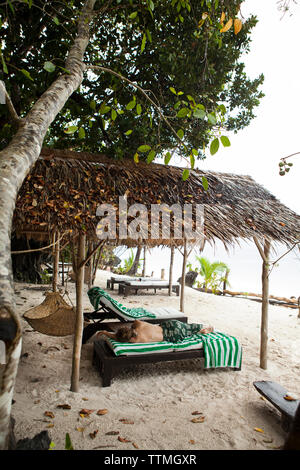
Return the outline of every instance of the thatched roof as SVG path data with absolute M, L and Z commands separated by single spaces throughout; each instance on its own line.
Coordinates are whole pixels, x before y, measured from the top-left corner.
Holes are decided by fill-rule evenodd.
M 17 198 L 13 224 L 13 230 L 18 234 L 24 234 L 35 239 L 58 228 L 59 232 L 85 230 L 90 237 L 95 236 L 95 230 L 99 220 L 96 216 L 96 208 L 103 203 L 109 203 L 118 206 L 120 196 L 127 195 L 128 206 L 138 202 L 150 208 L 152 204 L 204 204 L 204 225 L 205 237 L 208 241 L 221 240 L 226 246 L 235 242 L 240 238 L 247 239 L 268 237 L 272 240 L 287 244 L 293 243 L 300 238 L 300 216 L 281 203 L 268 191 L 248 176 L 197 170 L 191 170 L 189 179 L 182 181 L 182 168 L 162 165 L 111 160 L 101 155 L 63 150 L 44 149 L 40 157 L 22 185 Z M 164 244 L 180 244 L 182 241 L 167 239 L 152 240 L 148 238 L 144 243 L 150 246 Z M 121 244 L 136 245 L 136 240 L 118 240 Z M 204 175 L 209 185 L 207 192 L 203 189 L 202 179 Z

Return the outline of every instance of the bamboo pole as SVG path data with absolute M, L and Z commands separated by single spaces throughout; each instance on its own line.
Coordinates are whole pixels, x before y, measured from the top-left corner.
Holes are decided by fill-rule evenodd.
M 261 328 L 261 337 L 260 360 L 260 367 L 263 369 L 267 369 L 267 363 L 268 329 L 268 318 L 269 296 L 269 279 L 268 275 L 269 263 L 268 264 L 271 244 L 269 240 L 265 239 L 264 248 L 264 254 L 262 272 L 262 305 Z
M 146 251 L 147 249 L 145 245 L 143 248 L 143 265 L 142 276 L 145 277 L 146 275 Z
M 83 299 L 84 277 L 85 267 L 82 263 L 85 257 L 85 253 L 86 235 L 80 233 L 78 241 L 77 261 L 76 278 L 76 315 L 75 330 L 73 348 L 72 364 L 71 387 L 72 392 L 79 392 L 79 382 L 80 364 L 81 350 L 83 327 Z
M 184 297 L 185 291 L 184 293 L 185 283 L 185 275 L 187 260 L 188 256 L 187 251 L 186 238 L 184 241 L 184 248 L 183 257 L 182 270 L 181 283 L 180 302 L 180 311 L 184 313 Z
M 59 246 L 59 233 L 55 231 L 53 234 L 53 244 L 54 242 L 53 249 L 53 264 L 52 283 L 52 287 L 53 293 L 57 291 L 58 278 L 59 268 L 59 255 L 60 251 Z
M 172 293 L 173 276 L 173 272 L 174 258 L 175 247 L 173 246 L 171 246 L 170 260 L 169 275 L 169 288 L 168 293 L 170 297 Z

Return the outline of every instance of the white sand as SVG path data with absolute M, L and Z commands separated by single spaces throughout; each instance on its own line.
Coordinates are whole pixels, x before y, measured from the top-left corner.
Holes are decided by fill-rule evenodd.
M 78 394 L 70 391 L 73 337 L 51 337 L 35 332 L 24 319 L 23 347 L 15 389 L 12 414 L 16 420 L 15 431 L 17 439 L 31 437 L 43 430 L 48 430 L 57 450 L 64 449 L 66 432 L 70 435 L 74 449 L 149 450 L 257 450 L 278 448 L 283 445 L 286 434 L 280 426 L 280 414 L 273 406 L 261 397 L 253 387 L 253 380 L 276 380 L 291 393 L 300 396 L 300 319 L 296 318 L 299 311 L 270 305 L 269 323 L 268 370 L 259 368 L 260 328 L 261 304 L 255 301 L 204 294 L 186 287 L 186 311 L 189 321 L 213 325 L 219 330 L 235 336 L 243 346 L 242 371 L 224 370 L 204 370 L 202 359 L 131 367 L 114 378 L 111 386 L 103 388 L 100 376 L 92 364 L 93 343 L 88 343 L 82 347 L 80 390 Z M 169 305 L 179 309 L 179 296 L 167 296 L 167 289 L 155 294 L 133 295 L 121 300 L 125 306 Z M 44 298 L 41 286 L 16 283 L 17 306 L 21 315 L 30 308 L 42 302 Z M 105 288 L 109 272 L 99 271 L 95 285 Z M 191 423 L 194 411 L 202 412 L 205 418 L 202 423 Z M 71 300 L 75 303 L 75 285 L 69 282 L 68 287 Z M 93 311 L 86 293 L 86 286 L 84 299 L 86 311 Z M 87 417 L 81 417 L 79 413 L 83 409 L 95 410 Z M 108 409 L 107 413 L 101 416 L 97 415 L 98 409 Z M 65 410 L 56 407 L 65 404 L 71 405 L 71 409 Z M 53 419 L 44 415 L 46 410 L 54 413 Z M 124 417 L 133 424 L 120 422 Z M 130 442 L 121 442 L 118 438 L 126 439 Z M 120 434 L 106 435 L 112 431 Z M 259 428 L 264 432 L 259 432 L 254 429 Z M 68 297 L 63 298 L 70 304 Z M 116 290 L 114 296 L 118 298 Z

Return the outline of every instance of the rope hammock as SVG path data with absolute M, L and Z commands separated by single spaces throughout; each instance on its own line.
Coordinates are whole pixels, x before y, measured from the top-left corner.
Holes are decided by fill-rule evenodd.
M 51 336 L 65 336 L 74 334 L 75 330 L 75 321 L 76 313 L 74 308 L 67 304 L 61 295 L 57 292 L 47 292 L 45 300 L 39 305 L 30 309 L 24 313 L 23 318 L 38 332 Z

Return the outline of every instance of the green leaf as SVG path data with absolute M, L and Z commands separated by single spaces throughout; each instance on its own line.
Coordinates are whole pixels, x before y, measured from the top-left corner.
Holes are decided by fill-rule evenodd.
M 183 181 L 187 180 L 190 174 L 190 171 L 187 169 L 185 169 L 182 174 L 182 177 Z
M 65 442 L 65 450 L 74 450 L 70 437 L 69 433 L 66 433 Z
M 177 114 L 177 117 L 181 118 L 186 117 L 189 113 L 189 109 L 187 108 L 183 108 L 179 110 Z
M 131 19 L 137 18 L 136 17 L 138 13 L 137 11 L 134 12 L 129 15 L 130 20 Z
M 96 104 L 95 100 L 92 100 L 90 103 L 90 108 L 93 110 L 97 109 L 96 108 Z
M 44 63 L 44 67 L 43 67 L 46 71 L 51 73 L 55 71 L 56 67 L 51 61 L 47 61 Z
M 100 105 L 100 109 L 99 111 L 101 115 L 108 113 L 111 109 L 111 107 L 106 105 L 105 103 L 102 103 L 101 107 Z
M 155 150 L 151 150 L 148 155 L 147 158 L 147 163 L 151 163 L 155 158 L 156 154 Z
M 85 137 L 85 129 L 82 127 L 80 127 L 78 133 L 78 135 L 80 139 L 84 139 Z
M 196 108 L 193 113 L 193 115 L 195 118 L 204 119 L 204 118 L 206 115 L 205 111 L 202 109 Z
M 190 154 L 190 159 L 191 167 L 193 170 L 195 163 L 195 158 L 193 154 L 193 153 Z
M 136 152 L 133 158 L 134 158 L 135 163 L 139 163 L 139 154 Z
M 208 115 L 208 120 L 212 125 L 216 125 L 217 121 L 215 115 L 211 113 L 209 114 Z
M 136 105 L 136 100 L 134 100 L 130 101 L 126 106 L 127 111 L 128 110 L 132 110 Z
M 184 133 L 183 129 L 179 129 L 177 132 L 178 137 L 181 139 L 183 138 L 184 134 Z
M 136 109 L 137 116 L 138 114 L 139 116 L 142 112 L 142 108 L 140 104 L 137 104 Z
M 170 91 L 174 94 L 177 95 L 177 94 L 176 90 L 172 87 L 170 87 Z
M 31 80 L 32 82 L 33 80 L 33 79 L 28 71 L 24 69 L 21 69 L 21 71 L 26 77 L 27 78 Z
M 125 132 L 125 136 L 126 134 L 127 136 L 131 134 L 133 131 L 134 130 L 129 130 Z
M 206 177 L 203 176 L 202 179 L 202 184 L 205 191 L 207 191 L 208 187 L 208 182 L 206 178 Z
M 229 138 L 226 136 L 221 136 L 220 139 L 224 147 L 229 147 L 231 144 Z
M 114 122 L 117 117 L 117 113 L 114 108 L 113 110 L 112 108 L 111 113 L 111 117 Z
M 141 46 L 141 53 L 144 51 L 147 39 L 146 35 L 144 32 Z
M 59 19 L 55 16 L 54 18 L 53 16 L 53 20 L 56 25 L 60 25 L 60 23 Z
M 192 151 L 193 155 L 196 156 L 198 155 L 198 151 L 197 150 L 193 148 Z
M 64 129 L 64 133 L 69 134 L 73 134 L 77 131 L 78 127 L 76 126 L 68 126 L 68 127 Z
M 148 145 L 141 145 L 138 149 L 138 151 L 142 152 L 146 152 L 152 148 Z
M 218 151 L 220 143 L 219 145 L 219 140 L 220 139 L 216 138 L 211 142 L 210 148 L 210 152 L 212 156 L 213 155 Z
M 171 156 L 172 156 L 170 152 L 167 152 L 164 159 L 164 162 L 167 166 L 169 162 L 171 158 Z

